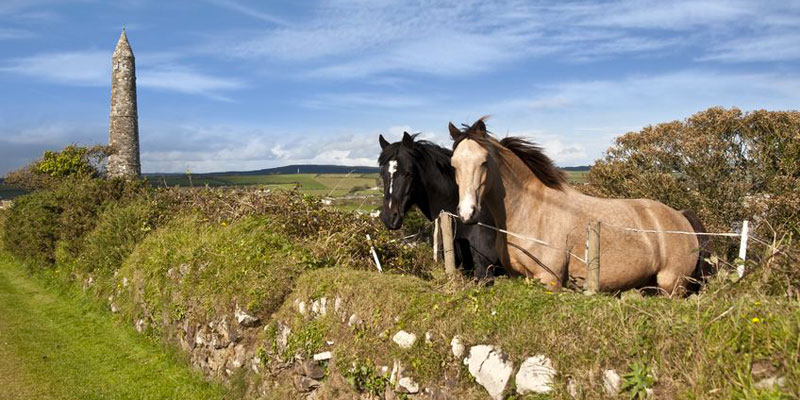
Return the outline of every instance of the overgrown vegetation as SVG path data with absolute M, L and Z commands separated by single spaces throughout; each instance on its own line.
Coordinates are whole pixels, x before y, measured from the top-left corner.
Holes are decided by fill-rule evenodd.
M 683 122 L 664 124 L 623 136 L 590 173 L 588 191 L 615 196 L 658 198 L 676 208 L 696 208 L 712 231 L 736 229 L 725 224 L 752 216 L 758 242 L 752 247 L 744 279 L 730 279 L 732 257 L 724 245 L 715 256 L 721 271 L 698 295 L 685 299 L 638 296 L 588 296 L 568 291 L 554 293 L 534 282 L 522 279 L 498 279 L 489 287 L 461 280 L 448 280 L 431 261 L 430 224 L 417 213 L 408 216 L 403 233 L 386 231 L 376 219 L 327 207 L 320 198 L 292 190 L 250 188 L 154 188 L 140 183 L 71 176 L 17 200 L 1 217 L 4 249 L 31 264 L 33 271 L 84 286 L 107 306 L 110 297 L 127 322 L 144 321 L 153 337 L 170 337 L 182 322 L 199 325 L 242 308 L 264 322 L 256 356 L 267 366 L 330 349 L 336 357 L 327 378 L 352 390 L 381 395 L 388 379 L 382 368 L 398 359 L 422 385 L 445 385 L 460 398 L 482 398 L 486 395 L 471 382 L 462 364 L 450 355 L 450 339 L 459 334 L 467 344 L 498 344 L 517 366 L 528 356 L 546 353 L 558 371 L 554 397 L 567 398 L 567 381 L 576 381 L 583 399 L 602 398 L 601 371 L 609 367 L 623 373 L 626 395 L 642 399 L 651 388 L 658 398 L 787 398 L 800 392 L 799 312 L 800 285 L 797 206 L 798 150 L 796 113 L 742 113 L 737 110 L 712 109 Z M 316 318 L 298 313 L 298 303 L 340 297 L 343 311 Z M 411 350 L 399 349 L 390 339 L 401 328 L 421 337 Z M 283 349 L 276 344 L 280 323 L 292 328 Z M 369 247 L 374 245 L 386 273 L 378 274 Z M 761 380 L 784 377 L 784 386 L 758 386 Z M 290 385 L 283 384 L 275 396 L 295 396 Z M 346 322 L 352 314 L 360 322 L 351 327 Z M 744 161 L 726 161 L 738 154 Z
M 771 240 L 775 234 L 779 240 L 786 235 L 797 237 L 799 232 L 798 218 L 800 211 L 800 111 L 773 112 L 761 110 L 745 113 L 737 109 L 712 108 L 696 114 L 684 121 L 675 121 L 646 127 L 638 132 L 631 132 L 618 137 L 614 146 L 607 151 L 605 158 L 594 165 L 587 177 L 590 186 L 597 193 L 608 197 L 651 198 L 659 200 L 677 209 L 689 208 L 695 211 L 710 231 L 727 232 L 739 228 L 742 220 L 747 219 L 754 223 L 758 234 Z

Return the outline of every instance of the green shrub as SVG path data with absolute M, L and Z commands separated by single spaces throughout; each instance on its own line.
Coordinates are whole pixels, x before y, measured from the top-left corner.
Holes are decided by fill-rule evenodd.
M 617 138 L 614 146 L 607 150 L 605 158 L 594 165 L 587 176 L 589 184 L 600 194 L 613 197 L 645 197 L 657 199 L 677 209 L 688 208 L 694 209 L 710 230 L 729 231 L 744 219 L 749 219 L 766 227 L 767 223 L 778 231 L 796 230 L 800 208 L 800 111 L 772 112 L 762 110 L 746 113 L 735 108 L 725 109 L 716 107 L 696 114 L 684 121 L 676 121 L 646 127 L 638 132 L 631 132 Z
M 16 199 L 10 210 L 4 225 L 4 244 L 7 249 L 17 256 L 34 260 L 40 263 L 51 264 L 55 262 L 57 246 L 64 257 L 73 258 L 78 256 L 82 248 L 84 236 L 96 226 L 98 215 L 106 205 L 121 200 L 133 198 L 146 190 L 145 185 L 138 181 L 88 179 L 84 178 L 70 178 L 49 189 L 40 190 Z
M 204 188 L 200 189 L 173 189 L 163 192 L 184 210 L 190 210 L 202 220 L 217 223 L 234 221 L 249 216 L 260 215 L 269 216 L 275 224 L 278 231 L 297 241 L 310 251 L 317 266 L 335 266 L 366 270 L 375 270 L 375 266 L 366 237 L 368 233 L 372 239 L 371 243 L 376 250 L 384 270 L 408 273 L 423 277 L 430 277 L 433 266 L 429 248 L 422 244 L 397 240 L 397 234 L 386 230 L 376 219 L 323 206 L 319 197 L 302 194 L 296 191 L 269 191 L 235 188 Z
M 763 265 L 774 269 L 765 275 L 783 291 L 800 286 L 800 275 L 797 271 L 797 257 L 790 255 L 799 253 L 800 223 L 800 111 L 771 112 L 762 110 L 745 113 L 735 108 L 729 109 L 715 107 L 696 114 L 685 120 L 648 126 L 638 132 L 630 132 L 617 138 L 615 145 L 607 150 L 605 157 L 593 166 L 587 176 L 589 185 L 584 188 L 588 193 L 609 197 L 656 199 L 676 209 L 693 209 L 710 232 L 731 232 L 740 229 L 742 220 L 750 220 L 752 238 L 748 255 L 751 266 Z M 738 240 L 726 238 L 712 238 L 715 252 L 720 255 L 723 263 L 732 261 L 737 256 Z M 781 245 L 779 251 L 774 251 L 766 244 L 774 242 Z
M 145 236 L 168 220 L 170 212 L 169 203 L 165 202 L 162 198 L 151 193 L 145 193 L 127 203 L 107 207 L 98 217 L 97 226 L 84 238 L 84 250 L 79 254 L 75 267 L 78 273 L 110 274 L 119 268 L 135 247 Z
M 111 151 L 110 147 L 102 146 L 85 147 L 70 145 L 59 151 L 45 151 L 41 158 L 18 170 L 8 173 L 5 180 L 6 184 L 30 190 L 45 188 L 58 184 L 66 178 L 96 178 L 103 175 L 105 161 Z
M 219 312 L 227 313 L 236 305 L 256 313 L 268 313 L 278 307 L 293 287 L 293 281 L 307 266 L 301 261 L 306 251 L 297 247 L 284 235 L 276 232 L 276 224 L 268 217 L 247 217 L 235 222 L 208 223 L 191 214 L 176 218 L 145 237 L 125 261 L 116 282 L 110 285 L 118 288 L 123 277 L 133 281 L 134 289 L 120 292 L 124 296 L 134 296 L 126 303 L 140 305 L 151 314 L 174 319 L 190 314 L 200 318 L 211 317 Z

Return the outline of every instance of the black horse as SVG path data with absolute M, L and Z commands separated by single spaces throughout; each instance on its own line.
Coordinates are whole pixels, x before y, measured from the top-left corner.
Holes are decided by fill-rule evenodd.
M 380 215 L 380 219 L 388 229 L 399 229 L 408 210 L 415 204 L 429 221 L 435 219 L 441 210 L 455 213 L 459 201 L 458 192 L 453 169 L 450 164 L 452 151 L 425 140 L 415 140 L 416 136 L 405 132 L 402 141 L 390 143 L 380 134 L 379 141 L 382 151 L 379 158 L 384 189 L 384 200 Z M 454 244 L 456 252 L 456 264 L 461 265 L 464 270 L 473 272 L 476 278 L 490 277 L 502 271 L 495 247 L 496 233 L 478 225 L 465 225 L 457 220 Z M 479 220 L 488 223 L 488 218 Z

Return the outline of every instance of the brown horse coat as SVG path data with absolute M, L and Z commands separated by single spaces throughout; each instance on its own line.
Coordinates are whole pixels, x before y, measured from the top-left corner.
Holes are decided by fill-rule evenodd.
M 463 131 L 450 124 L 451 136 L 455 139 L 452 161 L 459 189 L 459 213 L 464 222 L 471 223 L 474 215 L 479 214 L 482 202 L 494 220 L 495 226 L 523 236 L 543 240 L 547 245 L 498 232 L 496 244 L 502 263 L 518 274 L 537 278 L 553 288 L 565 286 L 569 281 L 580 286 L 586 278 L 586 267 L 584 262 L 587 225 L 592 221 L 601 221 L 600 250 L 600 290 L 611 291 L 655 285 L 670 294 L 683 291 L 698 262 L 699 241 L 695 235 L 687 234 L 634 232 L 623 228 L 649 230 L 694 232 L 692 225 L 682 213 L 654 200 L 642 199 L 605 199 L 585 195 L 572 188 L 553 164 L 538 148 L 523 140 L 514 138 L 504 139 L 505 146 L 487 133 L 483 121 L 479 121 Z

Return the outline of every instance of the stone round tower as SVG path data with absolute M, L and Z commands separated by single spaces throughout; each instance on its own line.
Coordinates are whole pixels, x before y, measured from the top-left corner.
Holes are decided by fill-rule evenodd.
M 141 174 L 138 123 L 135 66 L 135 59 L 124 28 L 113 53 L 112 61 L 111 108 L 110 115 L 109 144 L 114 150 L 108 161 L 108 174 L 112 177 L 139 177 Z

